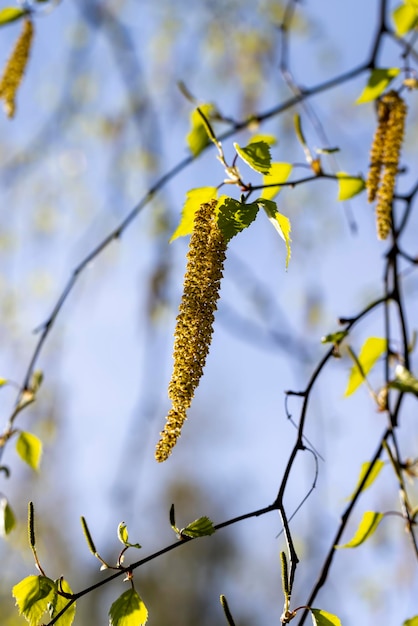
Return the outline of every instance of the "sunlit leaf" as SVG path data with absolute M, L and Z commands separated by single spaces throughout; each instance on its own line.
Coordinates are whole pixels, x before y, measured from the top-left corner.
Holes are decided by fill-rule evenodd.
M 362 192 L 365 188 L 365 184 L 364 180 L 360 177 L 355 177 L 348 174 L 344 172 L 337 172 L 338 182 L 338 200 L 343 201 L 347 200 Z
M 373 465 L 372 469 L 362 488 L 362 492 L 369 488 L 374 482 L 380 473 L 385 464 L 383 460 L 377 460 Z M 355 488 L 353 492 L 347 500 L 351 500 L 356 494 L 359 487 L 368 471 L 370 466 L 370 461 L 362 463 L 360 474 Z
M 249 141 L 249 144 L 253 143 L 264 142 L 268 144 L 269 146 L 276 145 L 277 143 L 277 139 L 275 136 L 271 135 L 261 134 L 256 134 L 258 135 L 253 135 Z
M 110 626 L 141 626 L 146 623 L 148 616 L 147 608 L 138 594 L 135 589 L 131 588 L 120 596 L 112 605 L 109 612 L 110 621 L 109 622 Z
M 0 378 L 0 387 L 1 387 L 7 384 L 8 382 L 8 380 L 4 378 Z
M 218 225 L 226 241 L 228 242 L 237 234 L 249 226 L 255 220 L 258 210 L 258 203 L 245 204 L 226 196 L 224 199 L 220 199 L 218 210 Z
M 314 626 L 341 626 L 341 622 L 338 617 L 332 614 L 322 610 L 313 608 L 310 609 L 313 623 Z
M 234 143 L 235 149 L 241 158 L 254 170 L 263 174 L 268 174 L 271 166 L 271 157 L 269 144 L 264 141 L 259 141 L 257 142 L 251 142 L 245 147 L 240 147 L 238 143 Z
M 0 26 L 2 26 L 22 18 L 27 14 L 27 10 L 21 8 L 11 7 L 7 7 L 0 10 Z
M 291 240 L 290 236 L 291 228 L 290 220 L 285 216 L 278 212 L 276 203 L 270 200 L 260 198 L 257 202 L 265 211 L 269 220 L 284 241 L 286 246 L 286 267 L 287 269 L 291 254 Z
M 356 101 L 356 104 L 364 103 L 375 100 L 377 98 L 381 95 L 392 81 L 400 72 L 399 68 L 380 68 L 371 70 L 367 85 L 365 87 Z
M 355 534 L 351 540 L 347 543 L 343 545 L 334 546 L 337 548 L 353 548 L 357 547 L 366 541 L 369 537 L 373 535 L 383 517 L 383 514 L 371 511 L 364 512 L 364 514 Z
M 191 128 L 186 139 L 187 143 L 193 155 L 197 157 L 210 141 L 208 133 L 205 126 L 204 121 L 196 108 L 190 115 Z M 199 108 L 207 119 L 209 120 L 214 110 L 214 106 L 210 103 L 199 105 Z
M 269 174 L 263 176 L 263 185 L 270 185 L 277 182 L 283 183 L 286 182 L 292 170 L 293 166 L 289 163 L 284 163 L 276 162 L 271 164 Z M 261 198 L 267 199 L 271 199 L 275 197 L 280 190 L 280 185 L 272 187 L 266 187 L 262 190 L 261 194 Z
M 122 522 L 118 525 L 118 529 L 117 532 L 118 538 L 124 545 L 128 547 L 141 548 L 141 546 L 137 543 L 133 544 L 129 542 L 129 538 L 128 534 L 127 525 L 123 522 Z
M 14 586 L 12 592 L 20 613 L 24 616 L 31 626 L 39 626 L 40 619 L 47 609 L 49 604 L 53 603 L 56 592 L 56 587 L 54 581 L 44 576 L 38 576 L 32 575 L 27 577 Z
M 340 344 L 348 334 L 349 334 L 347 330 L 343 330 L 345 331 L 338 331 L 334 333 L 329 334 L 321 338 L 321 343 L 327 343 Z
M 197 519 L 188 525 L 180 531 L 180 535 L 194 538 L 211 535 L 216 532 L 212 521 L 208 517 L 204 516 Z
M 4 537 L 8 535 L 13 529 L 16 523 L 15 517 L 6 497 L 1 495 L 0 500 L 0 536 Z
M 53 618 L 61 612 L 69 603 L 70 600 L 57 593 L 49 609 L 51 618 Z M 71 604 L 71 605 L 56 622 L 56 626 L 71 626 L 75 618 L 76 606 L 76 602 Z M 68 583 L 65 579 L 59 579 L 61 580 L 55 581 L 57 588 L 68 594 L 72 594 L 72 591 Z
M 401 37 L 408 33 L 416 27 L 418 23 L 418 11 L 416 6 L 411 3 L 406 4 L 398 5 L 394 10 L 392 14 L 396 34 Z
M 394 388 L 406 393 L 411 393 L 418 396 L 418 379 L 413 376 L 404 366 L 399 364 L 395 370 L 395 379 L 389 383 L 390 388 Z
M 418 615 L 404 621 L 402 626 L 418 626 Z
M 363 383 L 368 374 L 382 354 L 387 350 L 387 341 L 383 338 L 371 337 L 366 340 L 361 349 L 358 359 L 358 363 L 355 363 L 351 369 L 348 384 L 344 396 L 347 397 L 356 391 L 359 386 Z
M 21 459 L 29 465 L 32 469 L 37 470 L 39 467 L 42 454 L 42 443 L 39 438 L 31 433 L 21 431 L 16 443 L 16 449 Z
M 200 205 L 208 202 L 217 197 L 217 189 L 214 187 L 203 187 L 199 188 L 195 188 L 188 191 L 186 195 L 186 200 L 183 206 L 180 222 L 172 236 L 170 242 L 174 241 L 176 238 L 188 235 L 192 232 L 193 228 L 195 214 Z

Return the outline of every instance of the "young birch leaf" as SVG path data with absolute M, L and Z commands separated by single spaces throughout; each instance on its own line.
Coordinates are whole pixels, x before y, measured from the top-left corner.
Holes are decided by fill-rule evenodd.
M 411 618 L 404 621 L 402 626 L 418 626 L 418 616 L 415 616 Z
M 395 8 L 392 14 L 393 21 L 395 26 L 395 31 L 397 35 L 401 37 L 408 33 L 416 27 L 418 23 L 418 12 L 417 7 L 410 4 L 402 4 Z
M 291 228 L 290 220 L 285 216 L 278 212 L 276 203 L 270 200 L 260 198 L 257 202 L 265 211 L 270 221 L 285 243 L 287 252 L 286 259 L 286 269 L 288 266 L 291 254 L 291 248 L 290 246 L 291 240 L 290 236 Z
M 180 535 L 195 538 L 211 535 L 215 533 L 215 529 L 212 521 L 208 517 L 204 516 L 197 519 L 188 525 L 180 531 Z
M 217 189 L 214 187 L 203 187 L 201 188 L 195 188 L 188 191 L 186 195 L 186 200 L 183 206 L 181 219 L 177 228 L 171 237 L 170 242 L 174 241 L 176 238 L 188 235 L 192 232 L 193 228 L 195 213 L 202 203 L 204 204 L 217 197 Z
M 337 172 L 338 184 L 338 201 L 344 201 L 350 199 L 356 195 L 362 192 L 365 188 L 365 184 L 364 180 L 360 177 L 355 177 L 348 174 L 344 172 Z
M 239 156 L 254 170 L 263 174 L 268 174 L 271 166 L 271 157 L 269 144 L 264 141 L 258 141 L 256 142 L 251 142 L 245 147 L 240 147 L 238 143 L 234 143 L 234 147 Z
M 0 378 L 0 387 L 1 387 L 7 384 L 8 382 L 8 380 L 4 378 Z
M 19 610 L 19 614 L 22 614 L 31 626 L 38 626 L 42 616 L 47 609 L 49 604 L 53 603 L 56 592 L 56 587 L 54 581 L 44 576 L 40 576 L 30 575 L 13 587 L 12 592 Z
M 109 621 L 110 626 L 141 626 L 146 623 L 148 616 L 148 612 L 146 607 L 142 600 L 135 590 L 136 589 L 131 588 L 120 596 L 111 606 L 109 613 L 110 620 Z
M 355 534 L 351 540 L 347 543 L 343 545 L 338 545 L 334 547 L 338 548 L 353 548 L 357 547 L 363 543 L 374 533 L 383 517 L 383 514 L 371 511 L 366 511 L 364 514 Z
M 70 600 L 57 593 L 52 602 L 49 610 L 51 619 L 52 618 L 63 610 L 69 603 Z M 71 604 L 71 605 L 57 621 L 56 626 L 71 626 L 75 618 L 76 606 L 76 602 Z M 72 594 L 72 591 L 68 583 L 65 579 L 61 578 L 60 580 L 55 581 L 57 588 L 68 594 Z
M 418 396 L 418 379 L 413 376 L 404 366 L 399 364 L 395 370 L 395 379 L 389 383 L 389 386 L 405 393 L 411 393 Z
M 13 529 L 16 523 L 15 517 L 6 497 L 2 496 L 0 499 L 0 536 L 3 537 L 7 536 Z
M 318 609 L 314 608 L 310 609 L 313 623 L 314 626 L 341 626 L 341 622 L 338 617 L 325 611 Z
M 253 135 L 249 141 L 249 144 L 253 143 L 264 142 L 268 144 L 269 146 L 276 145 L 277 143 L 277 139 L 274 135 L 256 134 L 258 135 Z
M 28 13 L 25 9 L 13 7 L 6 7 L 0 11 L 0 26 L 10 23 L 23 17 Z
M 385 464 L 383 460 L 377 460 L 374 464 L 372 469 L 369 475 L 362 488 L 362 492 L 369 488 L 374 482 L 380 473 Z M 360 474 L 355 488 L 353 492 L 347 500 L 348 501 L 352 500 L 356 493 L 365 476 L 368 471 L 370 466 L 370 462 L 364 462 L 361 467 Z
M 358 357 L 358 363 L 355 363 L 351 369 L 348 383 L 344 394 L 345 398 L 354 393 L 363 382 L 377 361 L 387 348 L 387 339 L 375 337 L 369 337 L 364 343 Z
M 367 84 L 356 101 L 356 104 L 366 103 L 374 100 L 381 95 L 392 81 L 400 72 L 400 68 L 380 68 L 378 69 L 373 69 L 370 73 L 369 79 Z
M 229 197 L 221 198 L 218 208 L 218 226 L 222 233 L 227 243 L 237 234 L 249 226 L 255 219 L 259 209 L 257 203 L 246 204 Z
M 195 157 L 199 155 L 202 150 L 206 147 L 210 140 L 202 117 L 196 109 L 190 115 L 191 128 L 186 139 L 187 143 L 190 150 Z M 209 120 L 214 110 L 214 107 L 211 103 L 199 105 L 199 108 L 207 119 Z
M 118 527 L 117 533 L 118 537 L 118 538 L 121 542 L 123 544 L 128 547 L 134 547 L 138 549 L 142 547 L 137 543 L 133 544 L 129 542 L 129 538 L 128 534 L 127 525 L 123 522 L 121 522 Z
M 275 162 L 271 164 L 270 170 L 268 174 L 263 176 L 263 185 L 271 185 L 274 183 L 278 182 L 282 183 L 286 182 L 292 170 L 293 166 L 289 163 Z M 273 199 L 277 195 L 281 188 L 280 185 L 272 187 L 265 187 L 262 191 L 261 198 L 269 200 Z
M 39 468 L 42 452 L 42 443 L 38 437 L 30 433 L 21 431 L 16 443 L 16 449 L 21 459 L 25 462 L 34 470 L 38 470 Z

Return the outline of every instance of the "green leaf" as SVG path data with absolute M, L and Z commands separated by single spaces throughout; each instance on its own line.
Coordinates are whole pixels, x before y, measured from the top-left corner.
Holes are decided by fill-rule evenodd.
M 24 9 L 20 8 L 12 7 L 6 7 L 0 11 L 0 26 L 2 26 L 20 19 L 26 15 L 28 11 Z
M 253 136 L 252 136 L 250 140 L 249 139 L 249 144 L 253 143 L 264 142 L 268 144 L 269 146 L 276 145 L 277 143 L 277 138 L 272 135 L 258 134 Z
M 125 546 L 130 547 L 141 548 L 140 544 L 137 543 L 133 544 L 129 542 L 128 532 L 126 524 L 123 522 L 121 522 L 118 527 L 117 533 L 118 537 L 118 538 Z
M 258 141 L 256 142 L 251 142 L 245 147 L 240 147 L 238 143 L 234 143 L 235 149 L 240 157 L 254 170 L 263 174 L 268 174 L 271 166 L 271 157 L 269 144 L 264 141 Z
M 296 113 L 293 118 L 295 131 L 297 138 L 301 144 L 305 151 L 307 148 L 307 144 L 302 128 L 301 119 L 300 114 Z
M 1 495 L 0 500 L 0 536 L 4 537 L 8 535 L 13 529 L 16 523 L 15 517 L 6 497 Z
M 404 366 L 399 364 L 395 370 L 395 379 L 389 383 L 389 387 L 394 388 L 406 393 L 411 393 L 418 396 L 418 379 L 413 376 Z
M 196 108 L 190 116 L 191 129 L 187 136 L 186 140 L 190 150 L 195 157 L 199 155 L 202 150 L 207 146 L 210 140 L 204 121 Z M 199 105 L 199 108 L 207 119 L 210 120 L 211 115 L 214 111 L 214 106 L 210 103 Z
M 208 517 L 204 516 L 197 519 L 188 525 L 180 531 L 180 535 L 195 538 L 211 535 L 215 533 L 215 529 L 212 521 Z
M 383 460 L 377 460 L 374 464 L 372 469 L 368 477 L 363 486 L 362 491 L 363 492 L 371 486 L 374 482 L 380 473 L 385 464 Z M 356 494 L 358 489 L 370 467 L 370 461 L 362 463 L 360 474 L 355 488 L 353 492 L 347 500 L 350 501 Z
M 255 220 L 259 208 L 257 203 L 246 204 L 229 197 L 222 197 L 219 202 L 218 211 L 218 225 L 227 243 L 237 234 L 249 226 Z
M 345 397 L 347 397 L 356 391 L 358 387 L 362 384 L 369 373 L 379 358 L 387 349 L 387 341 L 383 338 L 371 337 L 366 340 L 361 349 L 358 359 L 358 363 L 354 363 L 350 373 L 348 384 L 344 394 Z
M 42 443 L 38 437 L 30 433 L 22 431 L 17 439 L 16 448 L 17 451 L 22 460 L 28 464 L 33 470 L 38 470 L 40 463 L 42 452 Z
M 293 168 L 293 166 L 289 163 L 284 163 L 276 162 L 271 164 L 269 174 L 263 175 L 263 185 L 270 185 L 277 182 L 283 183 L 286 182 Z M 275 197 L 280 190 L 281 189 L 280 185 L 272 187 L 267 187 L 262 190 L 261 197 L 262 198 L 270 200 Z
M 341 621 L 337 616 L 322 610 L 313 608 L 310 609 L 313 623 L 314 626 L 341 626 Z
M 13 587 L 12 592 L 19 610 L 19 614 L 23 615 L 31 626 L 38 626 L 42 616 L 47 609 L 49 604 L 54 602 L 54 597 L 56 593 L 56 587 L 54 581 L 44 576 L 40 576 L 30 575 Z
M 392 81 L 400 72 L 400 68 L 380 68 L 378 69 L 373 69 L 370 73 L 369 79 L 367 84 L 356 101 L 356 104 L 366 103 L 374 100 L 380 96 Z
M 110 626 L 141 626 L 146 623 L 148 616 L 148 612 L 146 607 L 142 600 L 135 590 L 136 589 L 131 588 L 120 596 L 112 605 L 109 612 L 110 621 L 109 622 Z
M 418 12 L 417 7 L 411 3 L 398 5 L 394 10 L 392 14 L 396 34 L 401 37 L 408 33 L 416 27 L 418 23 Z
M 383 514 L 371 511 L 366 511 L 364 514 L 355 534 L 351 540 L 347 543 L 343 545 L 338 545 L 334 548 L 353 548 L 357 547 L 363 543 L 374 533 L 383 517 Z
M 60 613 L 69 603 L 70 600 L 57 593 L 52 602 L 49 610 L 51 618 Z M 71 626 L 75 618 L 76 606 L 76 602 L 74 602 L 56 622 L 57 626 Z M 57 588 L 67 594 L 72 594 L 72 591 L 68 583 L 65 579 L 61 578 L 55 582 Z
M 256 201 L 265 211 L 270 221 L 285 243 L 287 252 L 286 257 L 286 267 L 287 269 L 291 254 L 291 248 L 290 246 L 291 240 L 290 236 L 291 228 L 290 220 L 285 216 L 278 212 L 276 203 L 270 200 L 261 198 Z
M 356 195 L 362 192 L 365 188 L 365 183 L 363 179 L 364 178 L 351 176 L 344 172 L 338 172 L 337 174 L 339 191 L 338 194 L 338 201 L 344 201 L 350 199 Z
M 8 382 L 8 380 L 4 378 L 0 378 L 0 387 L 1 387 L 7 384 Z
M 418 626 L 418 615 L 404 621 L 402 626 Z
M 342 342 L 349 333 L 347 330 L 343 330 L 345 331 L 338 331 L 334 333 L 329 334 L 321 338 L 321 343 L 332 343 L 338 345 Z
M 192 232 L 193 228 L 195 213 L 202 203 L 206 203 L 217 197 L 217 189 L 214 187 L 202 187 L 200 188 L 195 188 L 188 191 L 186 195 L 186 200 L 183 206 L 181 219 L 177 228 L 171 237 L 170 242 L 174 241 L 176 238 L 188 235 Z

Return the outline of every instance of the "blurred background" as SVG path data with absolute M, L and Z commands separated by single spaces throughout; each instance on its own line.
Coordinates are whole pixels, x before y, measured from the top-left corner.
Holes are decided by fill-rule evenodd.
M 175 502 L 178 527 L 206 514 L 216 523 L 271 504 L 275 498 L 297 433 L 285 411 L 285 390 L 303 391 L 326 348 L 320 338 L 338 329 L 337 318 L 355 315 L 383 293 L 382 274 L 386 244 L 376 240 L 373 210 L 363 193 L 347 205 L 337 201 L 337 183 L 328 179 L 281 190 L 277 206 L 292 222 L 292 259 L 285 271 L 286 247 L 263 214 L 230 244 L 210 355 L 182 435 L 168 462 L 158 465 L 153 452 L 170 405 L 167 396 L 175 319 L 182 289 L 188 238 L 169 243 L 189 188 L 219 185 L 225 175 L 211 148 L 167 183 L 122 234 L 84 268 L 51 331 L 37 364 L 45 379 L 36 403 L 20 415 L 15 425 L 40 437 L 45 447 L 39 473 L 23 465 L 10 441 L 2 461 L 11 469 L 8 480 L 2 473 L 0 491 L 7 496 L 19 523 L 1 545 L 0 615 L 3 626 L 25 623 L 17 614 L 10 588 L 35 570 L 26 532 L 27 501 L 35 502 L 39 559 L 51 579 L 64 575 L 75 592 L 105 576 L 84 542 L 79 517 L 85 515 L 97 548 L 104 558 L 115 561 L 120 549 L 115 530 L 121 521 L 127 522 L 131 540 L 142 545 L 141 552 L 129 551 L 126 560 L 143 557 L 176 540 L 169 523 L 169 507 Z M 277 0 L 144 1 L 126 0 L 65 0 L 53 7 L 39 7 L 31 56 L 18 96 L 16 119 L 1 118 L 0 166 L 0 376 L 21 385 L 38 338 L 34 330 L 47 319 L 76 267 L 114 230 L 160 178 L 189 155 L 186 140 L 193 106 L 178 86 L 181 81 L 198 102 L 213 102 L 225 117 L 238 121 L 276 106 L 292 96 L 279 70 L 284 3 Z M 148 608 L 150 626 L 226 625 L 218 597 L 225 593 L 238 626 L 278 624 L 283 608 L 279 556 L 285 545 L 278 513 L 236 524 L 155 560 L 135 572 L 136 587 Z M 364 461 L 371 459 L 386 424 L 363 387 L 349 399 L 343 397 L 351 364 L 347 357 L 332 361 L 318 380 L 309 407 L 305 434 L 321 456 L 316 489 L 290 524 L 300 561 L 292 602 L 305 604 Z M 315 606 L 337 614 L 345 626 L 378 623 L 395 626 L 417 613 L 417 567 L 401 521 L 390 516 L 366 545 L 339 553 Z M 289 67 L 300 86 L 312 86 L 366 62 L 376 29 L 380 2 L 298 1 L 290 32 Z M 325 170 L 365 174 L 375 125 L 374 104 L 353 105 L 368 79 L 365 74 L 308 100 L 311 114 L 298 107 L 310 148 L 338 147 L 341 151 L 323 160 Z M 293 127 L 294 108 L 251 130 L 277 136 L 272 159 L 294 163 L 293 179 L 310 175 Z M 385 467 L 373 488 L 362 496 L 344 537 L 348 542 L 365 510 L 398 510 L 397 484 L 390 467 Z M 81 599 L 75 624 L 106 624 L 109 606 L 125 588 L 121 580 Z M 316 480 L 313 455 L 299 456 L 286 491 L 285 504 L 289 514 L 298 506 Z M 417 121 L 414 94 L 409 97 L 408 130 L 403 155 L 407 170 L 401 179 L 402 192 L 415 184 L 417 157 L 414 142 Z M 405 458 L 417 456 L 416 404 L 410 399 L 404 405 L 399 439 Z M 355 329 L 351 341 L 357 352 L 367 336 L 383 336 L 383 311 L 377 310 Z M 21 22 L 0 29 L 0 62 L 3 67 L 20 32 Z M 418 278 L 405 272 L 410 332 L 416 324 Z M 10 384 L 0 390 L 2 430 L 13 408 L 17 390 Z M 381 67 L 400 66 L 400 47 L 388 42 L 378 62 Z M 416 256 L 417 215 L 412 215 L 404 249 Z M 234 154 L 233 140 L 244 146 L 251 133 L 244 131 L 223 143 L 228 159 Z M 287 407 L 297 423 L 302 400 L 291 396 Z M 383 364 L 370 377 L 377 390 L 383 379 Z M 262 183 L 256 172 L 244 172 L 254 185 Z M 229 130 L 228 124 L 218 124 L 215 131 Z

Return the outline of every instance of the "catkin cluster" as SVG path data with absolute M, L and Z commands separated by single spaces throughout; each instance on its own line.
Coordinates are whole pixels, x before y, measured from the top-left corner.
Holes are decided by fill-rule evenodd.
M 15 99 L 17 91 L 25 71 L 30 52 L 34 29 L 32 21 L 27 18 L 24 22 L 22 31 L 16 43 L 13 51 L 7 63 L 0 81 L 0 97 L 4 102 L 4 108 L 8 117 L 12 118 L 15 113 Z
M 369 203 L 377 199 L 376 210 L 377 233 L 379 239 L 386 239 L 390 231 L 392 220 L 392 204 L 404 131 L 407 108 L 403 100 L 396 91 L 390 91 L 379 99 L 377 106 L 378 125 L 374 137 L 370 155 L 370 166 L 366 183 Z
M 217 306 L 224 262 L 226 257 L 226 242 L 217 224 L 214 212 L 218 201 L 214 200 L 200 206 L 195 215 L 194 226 L 189 245 L 188 259 L 184 281 L 183 294 L 176 323 L 173 355 L 174 365 L 168 393 L 172 403 L 172 408 L 167 415 L 165 427 L 161 434 L 161 438 L 156 447 L 155 457 L 159 463 L 167 459 L 178 439 L 195 391 L 200 381 L 212 338 L 214 316 Z

